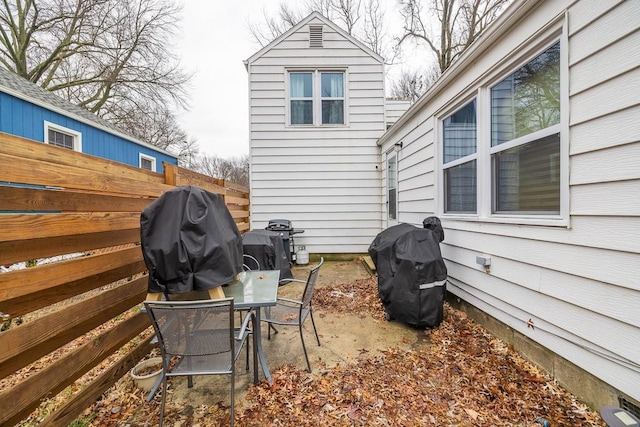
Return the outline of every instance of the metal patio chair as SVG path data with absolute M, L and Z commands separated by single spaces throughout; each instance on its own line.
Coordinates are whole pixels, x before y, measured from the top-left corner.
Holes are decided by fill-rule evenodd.
M 311 367 L 303 336 L 303 325 L 308 316 L 310 316 L 318 346 L 321 346 L 313 317 L 312 306 L 312 297 L 320 269 L 324 262 L 322 257 L 319 264 L 312 268 L 306 281 L 296 279 L 292 279 L 293 282 L 306 283 L 300 299 L 295 299 L 278 297 L 276 306 L 263 308 L 261 321 L 268 323 L 268 339 L 271 339 L 271 331 L 278 332 L 274 325 L 291 326 L 298 326 L 303 349 L 307 365 L 307 371 L 311 373 Z
M 252 256 L 247 254 L 243 254 L 243 269 L 244 271 L 248 271 L 261 270 L 261 267 L 259 262 L 256 258 Z
M 234 320 L 234 306 L 232 297 L 218 300 L 178 301 L 145 301 L 146 310 L 152 321 L 161 351 L 163 361 L 162 386 L 163 384 L 159 426 L 163 425 L 168 377 L 181 376 L 188 376 L 188 387 L 193 387 L 193 375 L 230 375 L 231 379 L 231 423 L 233 427 L 234 416 L 235 384 L 235 362 L 249 334 L 248 324 L 255 316 L 252 311 L 245 317 L 240 327 L 235 329 Z M 255 348 L 254 344 L 254 370 L 256 365 Z

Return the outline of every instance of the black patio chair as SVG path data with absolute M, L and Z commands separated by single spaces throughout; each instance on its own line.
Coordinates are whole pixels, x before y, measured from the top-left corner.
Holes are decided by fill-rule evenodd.
M 291 326 L 298 326 L 303 349 L 307 365 L 307 371 L 311 373 L 311 368 L 303 336 L 303 325 L 308 316 L 310 316 L 318 346 L 321 346 L 313 317 L 312 306 L 312 298 L 320 268 L 323 264 L 324 260 L 322 257 L 319 264 L 312 268 L 306 281 L 295 279 L 291 279 L 293 282 L 306 283 L 300 299 L 295 299 L 278 297 L 276 306 L 268 307 L 263 307 L 261 321 L 268 323 L 268 339 L 271 339 L 271 330 L 278 332 L 274 325 Z
M 152 321 L 161 351 L 163 362 L 162 382 L 163 386 L 159 426 L 163 425 L 168 377 L 188 376 L 188 388 L 193 386 L 193 375 L 231 375 L 230 426 L 234 424 L 235 376 L 235 362 L 249 334 L 248 324 L 255 316 L 252 311 L 245 317 L 240 327 L 235 329 L 234 320 L 234 306 L 232 297 L 218 300 L 178 301 L 145 301 L 146 310 Z M 254 346 L 254 370 L 256 365 L 255 344 Z

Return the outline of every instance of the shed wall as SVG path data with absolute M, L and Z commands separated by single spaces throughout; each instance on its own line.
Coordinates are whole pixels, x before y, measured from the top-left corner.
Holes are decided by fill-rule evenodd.
M 0 132 L 3 132 L 37 141 L 44 142 L 45 121 L 73 130 L 82 134 L 82 153 L 92 155 L 137 167 L 139 166 L 139 157 L 141 153 L 156 159 L 156 172 L 162 172 L 162 163 L 177 164 L 176 158 L 112 134 L 56 112 L 28 102 L 5 93 L 0 93 Z

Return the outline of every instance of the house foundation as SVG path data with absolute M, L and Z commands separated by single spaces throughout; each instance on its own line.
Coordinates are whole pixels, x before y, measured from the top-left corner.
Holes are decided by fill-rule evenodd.
M 452 307 L 465 312 L 468 317 L 484 327 L 495 336 L 509 345 L 526 360 L 536 365 L 547 373 L 564 388 L 579 398 L 591 408 L 598 411 L 604 406 L 618 406 L 627 409 L 635 409 L 640 407 L 640 403 L 622 393 L 608 384 L 574 364 L 556 354 L 498 320 L 449 292 L 446 299 Z

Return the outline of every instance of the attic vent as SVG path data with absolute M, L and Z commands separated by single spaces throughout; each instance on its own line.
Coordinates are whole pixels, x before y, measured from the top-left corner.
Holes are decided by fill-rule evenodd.
M 309 47 L 323 47 L 323 26 L 309 26 L 309 43 L 310 41 Z

